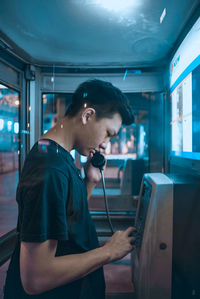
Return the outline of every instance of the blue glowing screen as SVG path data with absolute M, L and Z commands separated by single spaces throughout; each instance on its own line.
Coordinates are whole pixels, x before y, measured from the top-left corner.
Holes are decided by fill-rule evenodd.
M 186 69 L 184 72 L 184 79 L 181 81 L 178 77 L 177 83 L 173 87 L 171 91 L 171 130 L 172 134 L 171 153 L 172 155 L 191 159 L 200 160 L 200 56 L 198 56 Z

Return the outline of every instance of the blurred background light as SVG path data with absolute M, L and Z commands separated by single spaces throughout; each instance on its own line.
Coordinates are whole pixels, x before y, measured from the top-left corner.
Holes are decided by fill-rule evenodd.
M 9 133 L 12 129 L 12 121 L 8 121 L 7 124 L 7 126 Z
M 7 89 L 9 88 L 4 85 L 0 84 L 0 89 Z
M 71 150 L 70 153 L 75 160 L 75 150 Z
M 0 119 L 0 130 L 2 130 L 4 126 L 4 120 L 2 119 Z
M 86 163 L 87 162 L 87 158 L 89 157 L 81 155 L 80 154 L 80 159 L 81 163 Z
M 20 123 L 16 122 L 14 124 L 14 133 L 17 134 L 19 133 L 19 124 Z

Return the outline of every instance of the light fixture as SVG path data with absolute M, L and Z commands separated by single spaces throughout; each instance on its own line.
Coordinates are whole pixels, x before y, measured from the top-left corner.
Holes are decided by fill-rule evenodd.
M 118 12 L 123 11 L 128 9 L 132 6 L 134 5 L 136 0 L 124 0 L 126 1 L 118 0 L 96 0 L 96 3 L 100 5 L 104 8 L 111 11 Z
M 162 23 L 166 15 L 166 9 L 165 7 L 160 17 L 160 25 Z

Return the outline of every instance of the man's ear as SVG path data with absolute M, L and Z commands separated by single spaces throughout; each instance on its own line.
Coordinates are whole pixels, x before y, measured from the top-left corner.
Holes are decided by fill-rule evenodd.
M 91 108 L 88 108 L 84 110 L 81 115 L 81 120 L 84 125 L 87 124 L 88 121 L 92 119 L 95 115 L 96 113 L 95 109 Z

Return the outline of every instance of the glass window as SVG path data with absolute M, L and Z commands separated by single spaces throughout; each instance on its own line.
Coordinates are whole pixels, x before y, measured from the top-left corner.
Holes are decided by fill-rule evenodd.
M 17 221 L 16 187 L 18 183 L 19 161 L 19 93 L 0 84 L 0 236 L 8 232 L 16 227 Z
M 42 98 L 43 104 L 43 134 L 44 134 L 57 123 L 57 121 L 63 117 L 67 108 L 71 102 L 72 96 L 72 94 L 43 94 L 43 100 Z

